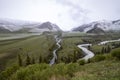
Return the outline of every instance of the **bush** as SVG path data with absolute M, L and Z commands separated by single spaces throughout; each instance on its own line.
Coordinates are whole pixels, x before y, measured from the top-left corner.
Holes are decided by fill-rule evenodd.
M 113 60 L 114 59 L 111 54 L 107 54 L 106 56 L 105 54 L 106 60 Z
M 97 62 L 105 60 L 105 56 L 103 55 L 97 55 L 90 60 L 92 62 Z
M 0 74 L 0 80 L 8 80 L 9 77 L 20 68 L 19 67 L 18 65 L 14 65 L 10 67 L 8 67 L 4 72 L 3 70 Z
M 81 59 L 83 60 L 78 61 L 79 65 L 84 65 L 85 64 L 85 60 Z
M 116 49 L 112 51 L 111 54 L 114 58 L 115 57 L 120 60 L 120 49 Z

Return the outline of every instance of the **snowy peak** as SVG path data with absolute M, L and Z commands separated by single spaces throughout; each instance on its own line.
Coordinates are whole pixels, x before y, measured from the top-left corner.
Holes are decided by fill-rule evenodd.
M 30 32 L 39 32 L 50 31 L 54 32 L 55 31 L 61 31 L 61 29 L 55 24 L 49 22 L 45 22 L 41 24 L 36 26 L 36 27 L 31 29 Z
M 50 30 L 60 30 L 60 28 L 55 24 L 53 24 L 49 22 L 44 22 L 46 23 L 42 23 L 38 28 L 42 29 L 46 28 Z
M 0 22 L 0 32 L 5 32 L 3 31 L 8 32 L 37 32 L 52 31 L 61 31 L 61 30 L 57 25 L 50 22 L 41 23 L 39 22 L 30 22 L 26 21 L 12 20 L 5 20 L 1 19 Z
M 28 25 L 28 27 L 33 26 L 36 24 L 39 24 L 35 22 L 25 21 L 18 20 L 6 19 L 0 19 L 0 27 L 2 27 L 6 29 L 7 29 L 12 32 L 15 31 L 16 31 L 23 28 L 23 27 L 27 27 Z
M 107 21 L 103 20 L 105 21 L 98 21 L 87 24 L 85 24 L 73 29 L 72 31 L 78 31 L 83 32 L 87 32 L 92 29 L 96 27 L 102 29 L 103 31 L 107 31 L 114 30 L 112 31 L 116 30 L 114 31 L 119 30 L 120 30 L 120 20 L 111 21 Z

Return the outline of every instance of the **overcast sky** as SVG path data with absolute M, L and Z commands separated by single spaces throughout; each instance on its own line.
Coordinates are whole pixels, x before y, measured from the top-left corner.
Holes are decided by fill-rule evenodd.
M 82 24 L 92 22 L 90 21 L 107 20 L 115 20 L 120 19 L 120 0 L 0 0 L 0 18 L 4 18 L 17 19 L 22 20 L 37 21 L 44 22 L 49 21 L 53 23 L 56 23 L 61 29 L 65 30 L 69 30 L 74 27 L 76 27 Z

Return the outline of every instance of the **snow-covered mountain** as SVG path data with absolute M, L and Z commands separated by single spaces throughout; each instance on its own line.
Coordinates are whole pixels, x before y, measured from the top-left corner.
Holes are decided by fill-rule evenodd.
M 37 32 L 52 31 L 57 31 L 62 30 L 55 24 L 53 24 L 49 22 L 42 23 L 40 22 L 36 22 L 24 21 L 16 20 L 4 19 L 0 19 L 0 32 Z
M 120 30 L 120 20 L 111 21 L 107 21 L 103 20 L 105 21 L 98 21 L 87 24 L 84 24 L 80 26 L 73 29 L 71 30 L 74 31 L 87 32 L 92 29 L 96 28 L 97 27 L 103 30 L 104 31 L 108 31 L 113 30 L 111 31 L 116 31 Z
M 54 32 L 55 31 L 61 31 L 61 29 L 55 24 L 48 22 L 46 22 L 39 25 L 36 25 L 34 29 L 33 27 L 30 31 L 31 32 L 39 32 L 50 31 Z

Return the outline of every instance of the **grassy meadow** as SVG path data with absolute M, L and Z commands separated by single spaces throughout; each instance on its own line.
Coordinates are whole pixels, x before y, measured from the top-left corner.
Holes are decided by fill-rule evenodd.
M 5 40 L 1 40 L 0 43 L 0 66 L 1 64 L 0 69 L 1 69 L 8 65 L 8 66 L 15 62 L 16 62 L 17 55 L 19 54 L 21 55 L 24 60 L 25 58 L 25 57 L 27 54 L 36 59 L 36 62 L 38 62 L 39 55 L 40 56 L 44 57 L 42 58 L 47 58 L 48 55 L 52 54 L 52 51 L 51 51 L 55 43 L 55 41 L 53 35 L 49 36 L 43 35 L 36 35 L 38 36 L 33 36 L 17 39 Z
M 75 32 L 74 33 L 68 32 L 63 32 L 61 39 L 62 39 L 61 43 L 61 47 L 57 52 L 58 59 L 56 60 L 56 64 L 55 64 L 51 66 L 49 65 L 49 61 L 51 60 L 53 55 L 52 52 L 56 47 L 55 43 L 54 34 L 46 35 L 47 34 L 35 35 L 26 37 L 18 39 L 2 40 L 0 40 L 0 69 L 2 70 L 0 73 L 0 80 L 120 80 L 120 42 L 117 42 L 109 43 L 105 45 L 97 45 L 98 43 L 102 41 L 115 39 L 119 39 L 120 35 L 116 33 L 102 35 L 90 34 Z M 87 48 L 95 53 L 95 56 L 88 61 L 87 64 L 84 60 L 82 61 L 77 61 L 84 56 L 82 50 L 77 47 L 78 44 L 83 44 L 86 43 L 90 43 L 94 45 Z M 18 65 L 18 58 L 19 60 L 19 64 L 22 60 L 22 66 Z M 29 62 L 31 61 L 32 62 L 28 65 L 24 65 L 26 64 L 26 59 L 28 63 Z

